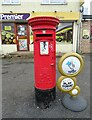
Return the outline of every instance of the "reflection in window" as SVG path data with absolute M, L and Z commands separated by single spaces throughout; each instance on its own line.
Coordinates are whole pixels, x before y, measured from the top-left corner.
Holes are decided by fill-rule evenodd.
M 57 43 L 73 43 L 73 30 L 72 23 L 60 23 L 60 24 L 57 29 L 56 35 L 56 39 Z
M 16 42 L 14 30 L 14 23 L 2 23 L 2 30 L 1 34 L 2 40 L 2 44 L 15 44 Z

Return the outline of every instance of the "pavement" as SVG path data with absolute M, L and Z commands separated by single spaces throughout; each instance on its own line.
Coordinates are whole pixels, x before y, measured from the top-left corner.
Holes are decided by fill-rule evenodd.
M 86 109 L 84 111 L 78 112 L 73 112 L 65 108 L 62 103 L 62 98 L 64 97 L 65 93 L 60 92 L 56 87 L 56 99 L 50 107 L 46 109 L 42 109 L 37 106 L 35 102 L 34 83 L 34 61 L 33 57 L 29 58 L 28 57 L 26 58 L 18 56 L 13 58 L 6 58 L 2 59 L 2 118 L 36 118 L 34 119 L 39 118 L 75 118 L 90 118 L 90 63 L 92 60 L 92 59 L 90 59 L 91 54 L 85 54 L 83 55 L 84 63 L 85 63 L 83 71 L 77 76 L 77 83 L 80 87 L 81 88 L 81 92 L 80 95 L 86 100 L 88 104 Z M 57 57 L 56 72 L 56 77 L 57 75 L 56 81 L 60 75 L 60 74 L 58 71 L 57 66 L 59 58 L 60 57 Z

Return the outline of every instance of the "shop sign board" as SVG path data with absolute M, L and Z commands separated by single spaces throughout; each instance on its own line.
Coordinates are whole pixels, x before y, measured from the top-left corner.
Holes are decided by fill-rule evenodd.
M 5 14 L 3 13 L 1 14 L 0 15 L 0 20 L 25 20 L 30 17 L 30 14 L 28 13 L 22 13 L 10 14 L 11 13 L 7 14 L 9 13 Z

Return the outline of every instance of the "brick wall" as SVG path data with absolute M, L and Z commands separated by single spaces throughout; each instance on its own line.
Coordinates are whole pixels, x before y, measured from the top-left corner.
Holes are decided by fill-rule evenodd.
M 81 43 L 81 52 L 84 53 L 90 53 L 90 40 L 82 40 Z
M 80 42 L 80 51 L 83 53 L 91 53 L 91 47 L 92 43 L 90 41 L 90 26 L 92 25 L 92 21 L 83 21 L 82 24 L 81 39 Z M 86 37 L 86 35 L 87 35 L 87 36 Z

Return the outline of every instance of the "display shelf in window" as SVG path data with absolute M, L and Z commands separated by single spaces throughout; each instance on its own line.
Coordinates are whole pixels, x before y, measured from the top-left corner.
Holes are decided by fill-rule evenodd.
M 2 30 L 1 35 L 2 40 L 2 44 L 16 44 L 15 34 L 13 33 Z

